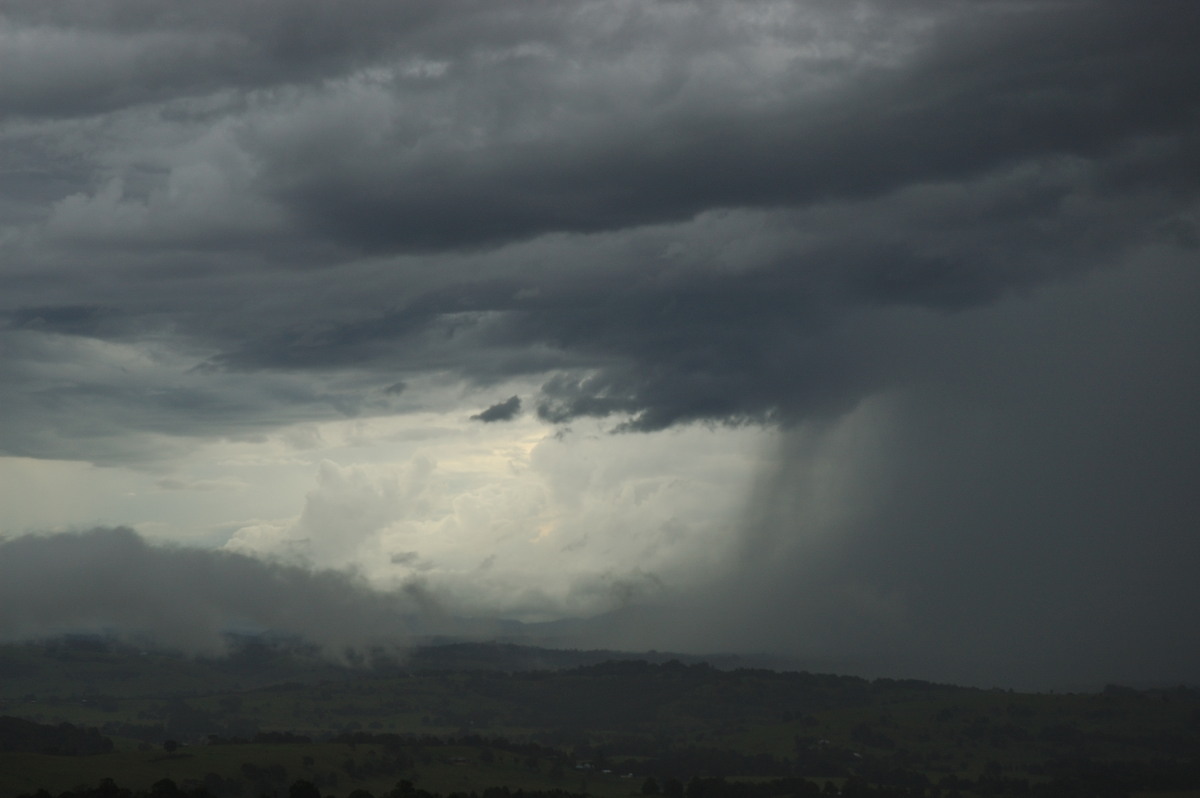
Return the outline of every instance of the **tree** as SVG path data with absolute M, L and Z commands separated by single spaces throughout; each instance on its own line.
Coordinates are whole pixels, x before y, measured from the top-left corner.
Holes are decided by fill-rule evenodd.
M 313 782 L 306 780 L 298 780 L 293 783 L 289 789 L 289 798 L 322 798 L 320 791 Z
M 178 798 L 180 792 L 176 783 L 169 778 L 163 778 L 153 784 L 150 791 L 152 798 Z

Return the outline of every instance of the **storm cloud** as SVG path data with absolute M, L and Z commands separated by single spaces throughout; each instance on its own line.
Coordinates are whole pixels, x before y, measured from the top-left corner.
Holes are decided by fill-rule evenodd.
M 1200 279 L 1189 259 L 1099 274 L 1081 286 L 1057 286 L 971 313 L 948 316 L 910 309 L 880 320 L 896 358 L 921 358 L 905 369 L 911 380 L 874 395 L 835 419 L 795 425 L 780 437 L 775 467 L 764 471 L 748 502 L 742 549 L 727 574 L 696 594 L 614 618 L 600 639 L 696 649 L 760 650 L 799 656 L 815 668 L 937 678 L 971 684 L 1079 689 L 1117 678 L 1188 682 L 1200 653 L 1189 630 L 1197 621 L 1192 565 L 1200 554 L 1192 477 L 1200 471 L 1200 431 L 1183 421 L 1200 390 L 1200 377 L 1185 342 L 1200 343 L 1200 325 L 1191 309 L 1200 298 Z
M 612 611 L 609 644 L 778 651 L 854 668 L 983 682 L 1192 678 L 1200 653 L 1182 640 L 1200 599 L 1184 575 L 1199 509 L 1187 488 L 1200 474 L 1193 407 L 1200 405 L 1197 256 L 1200 240 L 1200 55 L 1191 39 L 1200 17 L 1195 3 L 1064 0 L 1036 3 L 581 2 L 553 7 L 472 2 L 218 3 L 199 8 L 114 0 L 84 4 L 8 3 L 0 20 L 0 407 L 0 453 L 27 484 L 49 485 L 46 462 L 157 473 L 158 485 L 211 485 L 239 496 L 239 517 L 214 518 L 195 539 L 281 552 L 297 529 L 318 566 L 417 568 L 457 613 L 547 615 Z M 773 439 L 755 474 L 731 481 L 731 460 L 693 474 L 699 427 L 720 441 Z M 170 528 L 160 490 L 134 509 L 114 498 L 69 521 Z M 318 482 L 288 510 L 258 485 L 262 510 L 251 509 L 255 468 L 269 462 L 275 476 L 302 467 Z M 435 475 L 411 495 L 354 467 L 399 447 L 389 469 Z M 701 503 L 723 478 L 745 509 L 736 521 Z M 577 581 L 575 587 L 520 584 L 535 550 L 543 573 Z M 322 497 L 344 482 L 368 498 L 370 513 Z M 471 560 L 450 556 L 448 537 L 472 531 Z M 443 463 L 419 448 L 449 439 Z

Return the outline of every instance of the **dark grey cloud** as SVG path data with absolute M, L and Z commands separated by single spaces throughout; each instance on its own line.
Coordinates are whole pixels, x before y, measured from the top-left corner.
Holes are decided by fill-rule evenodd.
M 812 96 L 804 91 L 811 78 L 801 72 L 779 74 L 771 100 L 748 109 L 731 98 L 670 86 L 639 114 L 611 116 L 589 130 L 561 129 L 537 116 L 544 108 L 529 99 L 553 94 L 558 88 L 549 67 L 565 54 L 556 50 L 542 70 L 504 65 L 512 81 L 496 87 L 497 101 L 516 103 L 516 115 L 529 114 L 537 135 L 511 142 L 497 129 L 485 147 L 437 146 L 416 164 L 404 156 L 406 140 L 399 129 L 355 151 L 361 163 L 312 159 L 299 171 L 290 154 L 278 179 L 268 176 L 282 200 L 305 220 L 354 247 L 419 250 L 478 245 L 559 230 L 585 232 L 686 219 L 710 208 L 797 206 L 825 200 L 877 195 L 916 181 L 963 179 L 1024 160 L 1061 156 L 1108 158 L 1135 139 L 1175 133 L 1192 123 L 1200 92 L 1186 76 L 1200 65 L 1178 33 L 1195 8 L 1170 3 L 1133 13 L 1118 3 L 1049 4 L 1041 13 L 997 5 L 978 20 L 957 19 L 938 27 L 919 56 L 899 69 L 870 70 L 840 91 Z M 570 97 L 556 98 L 569 109 Z
M 417 586 L 390 594 L 374 591 L 351 574 L 270 563 L 236 553 L 149 544 L 130 529 L 102 528 L 80 532 L 25 536 L 0 542 L 0 639 L 16 640 L 82 632 L 149 637 L 161 644 L 193 652 L 223 651 L 227 631 L 270 630 L 299 635 L 325 647 L 332 656 L 371 645 L 406 645 L 410 635 L 436 628 L 438 607 Z
M 171 158 L 154 165 L 124 156 L 121 178 L 77 142 L 88 126 L 9 127 L 22 186 L 45 213 L 50 185 L 61 193 L 52 219 L 94 242 L 88 256 L 116 291 L 69 265 L 69 283 L 38 284 L 35 270 L 13 275 L 13 326 L 105 338 L 170 329 L 220 367 L 241 370 L 450 369 L 483 382 L 519 374 L 551 373 L 537 407 L 544 419 L 631 415 L 626 428 L 650 430 L 692 420 L 758 421 L 838 411 L 891 378 L 845 360 L 828 331 L 862 308 L 915 304 L 954 310 L 1091 268 L 1099 255 L 1142 240 L 1154 229 L 1190 231 L 1197 146 L 1195 53 L 1181 33 L 1197 12 L 1187 3 L 1162 3 L 1134 12 L 1121 3 L 1069 2 L 1027 6 L 997 2 L 966 16 L 944 6 L 880 7 L 857 21 L 830 9 L 786 7 L 769 35 L 748 6 L 631 9 L 602 3 L 554 13 L 501 11 L 479 4 L 219 6 L 202 14 L 160 7 L 14 5 L 5 20 L 16 34 L 102 41 L 150 64 L 160 51 L 182 64 L 177 70 L 142 70 L 159 88 L 62 113 L 87 115 L 114 157 L 148 119 L 176 136 L 190 134 L 188 113 L 144 116 L 155 104 L 226 93 L 199 114 L 223 131 L 199 157 L 207 172 Z M 648 226 L 677 226 L 685 238 L 728 208 L 761 209 L 778 228 L 757 234 L 777 248 L 715 273 L 695 249 L 684 256 L 700 263 L 664 264 L 651 252 L 624 251 L 580 269 L 557 263 L 527 268 L 443 254 L 562 231 L 589 233 L 553 254 L 573 261 L 595 236 L 633 240 Z M 349 280 L 275 273 L 278 258 L 337 267 L 350 251 L 415 251 L 428 257 L 358 271 L 363 290 Z M 214 215 L 224 191 L 251 197 L 279 216 L 260 232 Z M 211 204 L 184 208 L 160 183 L 178 170 L 212 191 Z M 53 105 L 58 91 L 33 72 L 5 84 Z M 231 268 L 195 250 L 201 240 L 244 252 Z M 803 49 L 829 36 L 849 56 L 806 59 Z M 753 58 L 774 44 L 793 48 L 783 66 L 761 67 Z M 314 412 L 354 412 L 352 395 L 328 402 L 313 396 Z M 362 114 L 361 125 L 329 124 L 330 109 L 361 96 L 341 111 Z M 572 72 L 579 64 L 644 65 L 643 71 Z M 134 238 L 151 248 L 142 265 L 121 250 Z M 744 74 L 703 60 L 715 50 L 742 64 Z M 14 253 L 37 263 L 63 263 L 28 245 Z M 143 90 L 123 72 L 105 79 L 124 92 Z M 67 64 L 51 76 L 68 82 L 86 73 Z M 280 243 L 289 234 L 307 245 L 308 255 Z M 281 96 L 250 94 L 265 86 L 289 86 Z M 752 77 L 759 95 L 747 94 L 737 80 Z M 226 300 L 232 291 L 244 298 L 235 312 Z M 12 218 L 28 218 L 15 195 Z M 34 113 L 12 98 L 10 110 Z
M 682 221 L 714 208 L 786 208 L 799 233 L 778 252 L 719 275 L 647 263 L 605 263 L 565 279 L 537 269 L 490 276 L 453 268 L 448 280 L 397 293 L 393 309 L 334 322 L 301 321 L 234 343 L 214 361 L 237 368 L 335 368 L 389 359 L 427 368 L 450 366 L 482 381 L 504 373 L 537 373 L 581 361 L 586 373 L 550 378 L 539 406 L 542 417 L 560 422 L 581 415 L 632 414 L 631 429 L 655 429 L 686 420 L 757 420 L 809 413 L 810 407 L 836 410 L 879 384 L 877 374 L 840 374 L 844 359 L 813 335 L 862 308 L 912 303 L 954 310 L 1089 268 L 1105 253 L 1143 240 L 1194 199 L 1194 184 L 1180 178 L 1197 148 L 1195 85 L 1177 76 L 1192 72 L 1194 54 L 1176 36 L 1188 7 L 1168 3 L 1132 17 L 1120 4 L 1066 3 L 1039 8 L 991 5 L 984 24 L 959 18 L 942 19 L 907 62 L 861 71 L 816 97 L 789 92 L 785 75 L 771 102 L 748 111 L 738 102 L 714 103 L 701 91 L 632 119 L 611 118 L 612 130 L 574 132 L 539 123 L 533 143 L 508 144 L 499 128 L 464 154 L 434 141 L 416 161 L 388 127 L 369 142 L 320 139 L 321 151 L 344 149 L 345 157 L 322 157 L 301 139 L 266 154 L 264 181 L 289 188 L 270 191 L 312 231 L 366 250 L 454 250 L 559 231 L 600 231 Z M 573 102 L 550 85 L 555 49 L 544 65 L 522 63 L 512 91 L 519 109 L 527 96 Z M 453 79 L 464 87 L 495 78 L 466 70 Z M 486 347 L 498 356 L 490 367 L 474 354 Z M 514 354 L 547 344 L 539 358 Z M 630 42 L 606 44 L 627 55 Z M 842 400 L 831 386 L 845 382 Z
M 98 195 L 106 178 L 122 177 L 123 225 L 153 222 L 153 237 L 187 236 L 188 246 L 249 246 L 287 260 L 326 259 L 318 240 L 354 251 L 445 250 L 523 239 L 554 231 L 600 231 L 688 219 L 711 208 L 793 206 L 882 194 L 917 181 L 965 179 L 1019 162 L 1058 157 L 1112 160 L 1131 144 L 1159 137 L 1160 180 L 1192 149 L 1177 134 L 1191 125 L 1198 95 L 1191 80 L 1197 61 L 1180 32 L 1196 11 L 1185 3 L 1160 3 L 1132 14 L 1123 3 L 1053 3 L 1034 8 L 999 2 L 971 15 L 939 6 L 877 7 L 859 17 L 840 9 L 777 5 L 769 28 L 748 4 L 649 5 L 639 9 L 612 3 L 577 3 L 569 9 L 516 11 L 475 3 L 381 5 L 363 2 L 333 8 L 310 4 L 223 5 L 167 13 L 155 2 L 134 13 L 124 4 L 46 9 L 21 3 L 7 15 L 15 43 L 44 55 L 45 63 L 18 57 L 6 85 L 21 96 L 0 99 L 10 112 L 26 113 L 31 102 L 89 115 L 89 121 L 10 129 L 11 144 L 32 149 L 11 167 L 35 193 L 39 184 Z M 222 219 L 155 192 L 178 164 L 168 155 L 125 159 L 117 175 L 113 164 L 89 164 L 74 137 L 99 133 L 101 141 L 144 135 L 148 123 L 174 132 L 203 129 L 231 150 L 221 167 L 239 197 L 259 203 L 241 212 L 283 225 L 268 240 L 244 218 Z M 102 207 L 78 203 L 59 214 L 77 224 Z M 788 48 L 780 65 L 756 63 L 771 46 Z M 98 104 L 77 109 L 63 92 Z M 90 57 L 87 46 L 113 49 L 105 58 Z M 330 124 L 330 117 L 357 117 L 356 125 Z M 908 30 L 907 19 L 926 25 L 922 33 Z M 716 52 L 735 66 L 705 59 Z
M 106 314 L 103 308 L 87 305 L 69 305 L 49 307 L 28 307 L 18 308 L 9 313 L 9 326 L 13 328 L 30 328 L 74 335 L 99 336 L 101 323 Z
M 154 0 L 130 2 L 68 3 L 53 6 L 20 0 L 5 5 L 5 22 L 16 35 L 10 39 L 4 62 L 9 77 L 0 93 L 0 102 L 13 113 L 31 116 L 70 116 L 100 113 L 137 104 L 206 95 L 224 89 L 251 90 L 319 81 L 346 73 L 403 46 L 435 49 L 463 17 L 493 17 L 472 3 L 409 2 L 400 4 L 360 0 L 333 7 L 315 3 L 268 2 L 251 5 L 219 1 L 205 8 L 172 8 Z
M 487 423 L 505 421 L 509 421 L 517 417 L 521 410 L 521 399 L 515 395 L 508 399 L 493 405 L 481 412 L 470 417 L 470 419 Z

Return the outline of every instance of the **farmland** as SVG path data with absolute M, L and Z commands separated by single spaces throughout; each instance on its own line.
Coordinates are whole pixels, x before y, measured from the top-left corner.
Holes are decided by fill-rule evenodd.
M 108 748 L 74 754 L 10 745 L 0 755 L 0 796 L 76 791 L 103 782 L 143 793 L 164 784 L 213 796 L 283 796 L 296 784 L 311 785 L 322 795 L 388 795 L 398 790 L 467 795 L 501 787 L 531 793 L 557 791 L 608 798 L 705 789 L 715 798 L 737 785 L 793 793 L 811 787 L 846 793 L 945 796 L 1096 793 L 1195 795 L 1200 783 L 1200 692 L 1184 687 L 1138 690 L 1114 685 L 1093 693 L 1035 694 L 928 683 L 713 665 L 659 655 L 550 651 L 498 645 L 449 645 L 402 657 L 335 663 L 299 645 L 253 643 L 221 658 L 198 659 L 93 640 L 0 648 L 0 716 L 50 729 L 85 731 Z

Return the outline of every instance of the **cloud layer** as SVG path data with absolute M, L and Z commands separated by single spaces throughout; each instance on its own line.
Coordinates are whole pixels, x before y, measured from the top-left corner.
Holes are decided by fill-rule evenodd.
M 69 407 L 76 389 L 102 422 L 151 434 L 156 421 L 204 435 L 236 425 L 269 426 L 279 411 L 309 417 L 386 408 L 391 394 L 366 396 L 364 380 L 445 371 L 479 383 L 516 375 L 544 379 L 538 410 L 549 421 L 618 414 L 643 431 L 693 420 L 801 419 L 813 413 L 839 412 L 890 379 L 838 351 L 831 330 L 860 314 L 896 307 L 965 308 L 1093 268 L 1114 251 L 1158 238 L 1195 240 L 1195 126 L 1197 58 L 1180 33 L 1195 10 L 1181 2 L 1132 11 L 1119 2 L 991 3 L 969 14 L 949 7 L 862 4 L 853 10 L 795 4 L 634 4 L 593 1 L 554 11 L 500 9 L 476 3 L 338 8 L 268 3 L 214 14 L 102 3 L 83 11 L 15 3 L 4 17 L 10 64 L 4 135 L 15 179 L 6 193 L 8 283 L 9 382 L 26 386 L 11 402 Z M 54 453 L 54 434 L 71 435 L 58 414 L 42 418 L 40 440 L 12 431 L 9 452 Z M 358 377 L 302 390 L 285 375 L 307 372 Z M 36 373 L 33 363 L 78 371 L 80 360 L 96 365 L 68 381 Z

